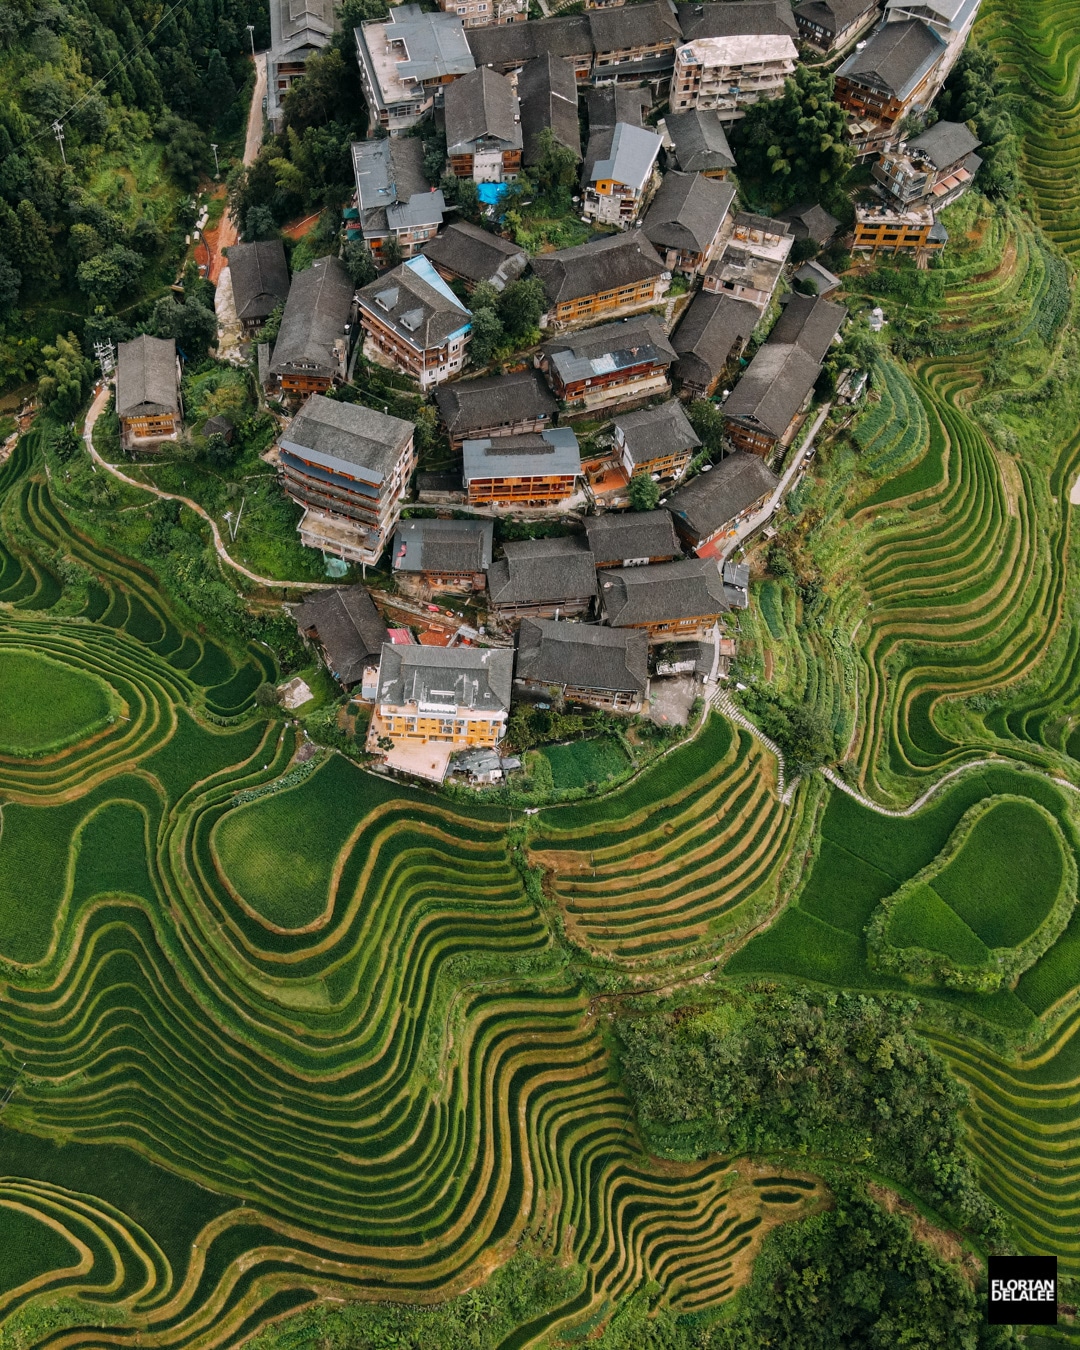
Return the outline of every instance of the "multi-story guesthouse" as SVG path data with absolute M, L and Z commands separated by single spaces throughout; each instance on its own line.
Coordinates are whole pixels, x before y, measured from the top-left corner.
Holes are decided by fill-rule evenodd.
M 585 521 L 586 533 L 597 569 L 639 566 L 670 561 L 682 555 L 675 535 L 670 514 L 664 509 L 642 512 L 607 512 L 601 515 L 587 517 Z
M 387 628 L 366 589 L 359 584 L 350 587 L 313 592 L 291 611 L 302 636 L 316 647 L 326 668 L 334 679 L 347 691 L 360 684 L 363 699 L 374 699 L 382 645 L 388 641 Z
M 456 177 L 470 179 L 477 183 L 514 181 L 520 172 L 522 159 L 522 137 L 518 100 L 510 80 L 486 67 L 480 67 L 450 84 L 444 95 L 445 128 L 451 171 Z
M 598 223 L 626 229 L 633 223 L 649 194 L 657 173 L 656 165 L 662 145 L 662 138 L 654 132 L 620 121 L 612 130 L 602 129 L 591 134 L 583 178 L 582 214 Z
M 469 292 L 483 282 L 499 291 L 522 274 L 528 263 L 528 255 L 520 246 L 468 222 L 457 220 L 422 249 L 424 254 L 443 278 L 450 282 L 460 280 Z
M 639 712 L 648 693 L 648 637 L 643 633 L 588 624 L 524 618 L 519 628 L 515 683 L 522 693 L 550 700 L 553 692 L 569 702 L 629 713 Z
M 673 155 L 679 170 L 685 173 L 702 173 L 705 177 L 723 180 L 735 166 L 735 158 L 730 148 L 723 125 L 717 111 L 694 108 L 680 113 L 668 113 L 664 121 L 665 131 L 672 144 Z
M 527 168 L 535 167 L 544 156 L 540 138 L 545 130 L 550 131 L 555 142 L 570 150 L 579 161 L 582 155 L 577 99 L 577 79 L 573 66 L 560 56 L 545 52 L 526 63 L 517 73 L 517 90 L 519 101 L 523 142 L 523 163 Z
M 695 296 L 671 339 L 677 358 L 671 368 L 671 374 L 678 382 L 681 396 L 689 398 L 707 398 L 714 394 L 727 368 L 742 355 L 761 316 L 760 310 L 754 304 L 726 293 L 710 293 L 703 290 Z
M 227 262 L 235 310 L 243 329 L 250 333 L 262 327 L 276 308 L 285 303 L 290 289 L 289 274 L 282 241 L 278 239 L 247 244 L 239 243 L 230 246 L 227 251 Z
M 663 404 L 617 415 L 614 424 L 614 444 L 615 452 L 627 473 L 632 477 L 646 475 L 666 485 L 673 483 L 684 474 L 694 453 L 701 443 L 678 400 L 671 400 Z
M 347 373 L 355 289 L 344 266 L 336 256 L 317 258 L 310 268 L 294 274 L 268 368 L 271 383 L 289 399 L 299 400 L 313 393 L 323 393 L 333 385 L 344 381 Z
M 923 261 L 942 249 L 948 241 L 948 233 L 944 224 L 938 221 L 932 208 L 927 205 L 915 205 L 905 208 L 883 205 L 857 206 L 852 248 L 852 252 L 872 256 L 882 253 L 894 254 L 904 252 L 913 254 L 918 261 Z
M 616 628 L 633 628 L 647 632 L 650 642 L 662 642 L 675 638 L 698 638 L 714 627 L 720 615 L 730 608 L 716 562 L 708 559 L 683 559 L 672 562 L 606 570 L 600 574 L 600 600 L 607 623 Z
M 399 520 L 396 528 L 391 549 L 392 566 L 397 577 L 420 582 L 430 591 L 479 592 L 486 586 L 486 573 L 491 563 L 494 523 L 488 520 L 419 519 Z
M 824 56 L 845 49 L 870 27 L 880 12 L 880 0 L 804 0 L 795 6 L 794 15 L 801 41 Z
M 525 370 L 508 374 L 454 382 L 436 393 L 436 402 L 442 420 L 447 429 L 452 450 L 459 451 L 466 440 L 478 440 L 542 432 L 554 423 L 558 405 L 538 371 Z
M 424 391 L 451 378 L 463 368 L 470 331 L 471 316 L 425 256 L 418 256 L 406 261 L 362 289 L 358 294 L 365 351 L 372 358 L 412 376 Z
M 597 592 L 596 570 L 593 557 L 584 538 L 577 536 L 509 542 L 503 546 L 505 558 L 493 561 L 488 573 L 489 602 L 492 614 L 500 620 L 510 621 L 523 617 L 562 618 L 586 615 L 591 611 Z
M 940 210 L 959 198 L 971 184 L 983 160 L 975 152 L 981 143 L 966 124 L 939 120 L 920 136 L 901 142 L 895 150 L 882 155 L 872 168 L 872 175 L 884 190 L 888 204 L 905 210 L 913 207 L 930 206 Z
M 378 267 L 387 264 L 386 250 L 390 239 L 395 242 L 402 258 L 411 258 L 428 241 L 434 239 L 443 221 L 446 205 L 441 189 L 432 190 L 423 172 L 423 143 L 416 137 L 383 137 L 379 139 L 353 143 L 351 148 L 356 189 L 355 218 L 346 219 L 347 237 L 364 239 Z
M 312 395 L 279 437 L 279 471 L 285 491 L 305 510 L 297 528 L 303 544 L 327 554 L 365 565 L 377 562 L 400 513 L 402 500 L 416 465 L 412 423 L 361 406 Z
M 727 294 L 756 306 L 761 313 L 766 309 L 772 297 L 794 243 L 790 227 L 786 222 L 749 213 L 739 213 L 735 219 L 731 235 L 722 251 L 708 268 L 703 279 L 703 289 L 708 293 Z
M 142 335 L 132 340 L 118 344 L 115 407 L 120 424 L 121 442 L 127 449 L 152 448 L 164 441 L 177 439 L 181 427 L 182 407 L 180 388 L 180 370 L 175 341 Z
M 740 451 L 727 456 L 706 473 L 702 473 L 676 490 L 667 498 L 667 507 L 680 538 L 698 557 L 715 557 L 721 555 L 734 536 L 740 524 L 761 508 L 779 485 L 779 480 L 760 457 Z
M 303 76 L 308 57 L 314 53 L 324 51 L 330 46 L 337 26 L 336 0 L 269 0 L 270 46 L 266 59 L 266 116 L 274 133 L 282 131 L 284 117 L 283 100 L 295 80 Z
M 719 37 L 700 37 L 677 48 L 671 88 L 671 109 L 676 112 L 697 109 L 716 112 L 728 126 L 745 115 L 746 108 L 759 102 L 778 98 L 783 91 L 785 81 L 793 75 L 797 61 L 797 48 L 789 35 L 756 34 Z
M 844 307 L 821 298 L 791 294 L 767 341 L 760 347 L 723 407 L 727 434 L 738 448 L 766 457 L 780 445 L 789 445 L 801 422 L 801 416 L 811 399 L 825 353 L 838 332 L 847 312 Z
M 523 22 L 527 20 L 528 0 L 439 0 L 439 7 L 443 12 L 460 18 L 466 29 L 489 26 Z
M 569 408 L 593 411 L 667 394 L 670 389 L 668 370 L 676 356 L 659 317 L 651 315 L 610 323 L 572 333 L 545 343 L 535 359 L 539 368 L 544 371 L 556 397 Z
M 550 427 L 540 431 L 467 440 L 462 445 L 463 475 L 467 500 L 470 504 L 525 508 L 550 507 L 566 501 L 573 496 L 582 471 L 580 452 L 576 437 L 570 427 Z
M 681 271 L 692 278 L 705 269 L 719 246 L 729 222 L 729 212 L 735 197 L 735 185 L 698 175 L 670 170 L 665 176 L 643 222 L 643 231 L 671 271 Z
M 455 14 L 423 11 L 417 3 L 393 5 L 387 18 L 366 21 L 354 30 L 362 86 L 372 121 L 388 131 L 400 131 L 414 124 L 437 106 L 441 107 L 446 86 L 476 68 L 460 17 Z
M 531 266 L 544 285 L 548 309 L 541 319 L 541 326 L 558 326 L 590 319 L 600 319 L 651 307 L 664 301 L 672 274 L 652 246 L 639 231 L 602 238 L 577 246 L 535 256 Z

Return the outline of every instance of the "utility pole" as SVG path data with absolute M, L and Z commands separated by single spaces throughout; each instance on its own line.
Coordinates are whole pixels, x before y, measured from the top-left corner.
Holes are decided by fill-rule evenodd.
M 98 361 L 103 379 L 108 380 L 115 368 L 115 353 L 111 342 L 95 342 L 94 347 L 95 357 Z
M 245 25 L 249 33 L 249 37 L 251 45 L 251 51 L 254 60 L 255 56 L 254 37 L 253 38 L 254 30 L 254 25 L 252 24 Z
M 218 156 L 218 145 L 215 143 L 211 143 L 211 147 L 215 161 L 215 179 L 220 178 Z
M 61 151 L 63 161 L 66 166 L 66 155 L 64 149 L 64 132 L 62 124 L 58 119 L 52 123 L 52 127 Z

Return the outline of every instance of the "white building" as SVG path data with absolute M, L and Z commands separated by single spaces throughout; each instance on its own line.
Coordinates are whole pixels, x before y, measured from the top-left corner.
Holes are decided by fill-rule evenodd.
M 793 75 L 797 60 L 797 50 L 790 36 L 773 34 L 754 34 L 722 37 L 702 37 L 677 48 L 670 97 L 670 109 L 676 113 L 693 109 L 716 110 L 722 122 L 730 123 L 742 117 L 747 107 L 760 101 L 774 99 L 782 93 L 785 80 Z

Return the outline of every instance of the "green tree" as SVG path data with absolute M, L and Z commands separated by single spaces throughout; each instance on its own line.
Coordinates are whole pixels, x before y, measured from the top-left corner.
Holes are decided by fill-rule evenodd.
M 93 304 L 111 308 L 119 296 L 136 284 L 144 265 L 142 256 L 130 249 L 114 244 L 79 264 L 76 270 L 76 278 L 79 287 Z
M 311 126 L 324 126 L 335 121 L 349 125 L 353 122 L 361 91 L 356 87 L 357 80 L 355 55 L 347 62 L 338 48 L 332 47 L 323 52 L 310 54 L 305 63 L 303 76 L 292 84 L 283 101 L 286 125 L 300 132 Z
M 8 228 L 3 236 L 11 251 L 13 261 L 21 270 L 24 275 L 42 281 L 53 278 L 57 275 L 57 265 L 51 237 L 45 222 L 37 208 L 26 198 L 19 201 L 14 213 L 14 222 L 8 222 Z
M 205 110 L 203 117 L 205 124 L 210 126 L 219 121 L 231 107 L 236 97 L 237 91 L 221 52 L 215 47 L 209 51 L 207 71 L 203 81 L 203 95 L 202 106 Z
M 257 203 L 249 207 L 244 217 L 244 225 L 242 236 L 244 242 L 252 242 L 277 239 L 282 236 L 272 211 L 269 206 Z
M 503 325 L 494 309 L 483 307 L 472 311 L 471 336 L 469 348 L 470 358 L 474 365 L 482 367 L 488 364 L 504 340 Z
M 659 505 L 660 495 L 659 487 L 648 474 L 635 474 L 630 481 L 628 492 L 631 509 L 636 512 L 653 510 Z
M 150 321 L 150 330 L 158 337 L 173 338 L 187 359 L 192 360 L 205 357 L 211 347 L 217 344 L 217 322 L 215 313 L 196 300 L 190 299 L 179 305 L 171 295 L 162 298 L 155 304 Z
M 351 240 L 344 245 L 343 262 L 355 286 L 361 287 L 376 279 L 377 271 L 368 245 L 362 240 Z
M 510 282 L 498 298 L 496 309 L 508 338 L 515 341 L 530 337 L 538 327 L 540 318 L 547 306 L 546 295 L 543 284 L 537 276 Z
M 833 97 L 834 77 L 800 64 L 793 78 L 787 79 L 781 98 L 752 105 L 732 133 L 732 147 L 740 167 L 740 182 L 752 182 L 762 200 L 776 206 L 786 206 L 802 197 L 828 200 L 837 195 L 855 155 L 846 135 L 846 114 Z
M 165 160 L 174 179 L 183 188 L 191 192 L 197 185 L 201 174 L 206 167 L 209 153 L 207 141 L 198 126 L 171 113 L 158 124 L 157 133 L 165 143 Z
M 217 469 L 224 469 L 232 466 L 239 457 L 242 448 L 235 440 L 231 446 L 221 433 L 213 433 L 206 440 L 203 453 L 206 460 L 211 466 Z
M 984 161 L 979 171 L 978 183 L 987 196 L 994 198 L 1011 198 L 1019 191 L 1018 156 L 1019 150 L 1015 124 L 1009 108 L 1008 94 L 999 75 L 996 61 L 990 50 L 981 44 L 969 42 L 955 64 L 937 101 L 936 110 L 941 119 L 969 124 L 982 142 L 980 153 Z
M 480 219 L 481 209 L 477 184 L 468 178 L 459 178 L 452 174 L 446 174 L 439 183 L 446 202 L 457 207 L 461 217 L 473 223 L 478 223 Z
M 0 254 L 0 311 L 6 310 L 14 306 L 18 298 L 22 279 L 21 274 L 6 257 Z
M 724 418 L 722 412 L 712 401 L 705 399 L 691 401 L 687 411 L 687 416 L 704 449 L 713 461 L 722 456 L 724 448 Z
M 546 196 L 554 196 L 563 193 L 570 194 L 577 183 L 578 173 L 578 156 L 558 140 L 550 127 L 543 127 L 538 135 L 537 142 L 540 158 L 532 170 L 538 190 Z
M 42 348 L 45 374 L 39 380 L 39 394 L 43 403 L 57 419 L 66 421 L 74 418 L 89 391 L 92 378 L 92 363 L 84 357 L 76 335 L 70 331 L 66 336 L 59 334 L 54 344 Z

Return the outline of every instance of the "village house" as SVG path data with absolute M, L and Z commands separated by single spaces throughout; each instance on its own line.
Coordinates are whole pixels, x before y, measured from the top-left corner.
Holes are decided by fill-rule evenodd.
M 796 39 L 798 32 L 789 0 L 722 0 L 718 3 L 701 3 L 697 0 L 683 0 L 677 7 L 678 22 L 685 41 L 692 41 L 702 38 L 774 35 Z
M 935 99 L 966 43 L 977 16 L 981 0 L 885 0 L 884 16 L 886 24 L 918 19 L 928 24 L 946 42 L 946 50 L 935 74 L 929 101 Z
M 509 648 L 444 647 L 385 643 L 382 647 L 376 700 L 367 740 L 367 750 L 373 754 L 385 750 L 378 742 L 389 738 L 395 745 L 384 757 L 388 767 L 441 782 L 455 750 L 497 745 L 503 738 L 511 702 L 514 654 Z
M 727 367 L 743 354 L 761 314 L 754 304 L 727 293 L 711 293 L 703 290 L 695 296 L 671 339 L 677 358 L 671 368 L 671 374 L 678 382 L 681 396 L 688 398 L 712 397 Z
M 241 243 L 232 244 L 227 251 L 227 261 L 236 314 L 243 329 L 249 333 L 262 327 L 276 308 L 285 303 L 290 289 L 289 274 L 282 241 L 278 239 L 247 244 Z
M 889 205 L 903 209 L 928 205 L 940 210 L 959 198 L 971 184 L 982 162 L 975 151 L 981 143 L 965 124 L 939 120 L 919 136 L 901 143 L 894 151 L 883 154 L 872 168 L 872 175 L 884 190 Z
M 180 369 L 175 340 L 142 335 L 130 341 L 118 343 L 115 407 L 120 424 L 121 442 L 125 449 L 153 449 L 162 441 L 177 439 L 181 428 L 182 406 L 180 387 Z
M 519 629 L 515 681 L 521 692 L 550 699 L 553 692 L 565 701 L 627 713 L 639 712 L 648 693 L 648 637 L 643 633 L 588 624 L 524 618 Z
M 387 18 L 366 21 L 354 30 L 362 86 L 372 121 L 388 131 L 400 131 L 414 124 L 436 107 L 441 107 L 445 87 L 476 68 L 460 17 L 455 14 L 423 11 L 417 3 L 393 5 Z
M 668 486 L 681 477 L 688 467 L 694 452 L 701 443 L 678 400 L 673 399 L 663 404 L 619 414 L 614 422 L 614 446 L 623 466 L 629 476 L 647 475 Z
M 550 131 L 555 141 L 572 152 L 579 161 L 582 156 L 577 99 L 577 78 L 573 66 L 566 60 L 549 52 L 545 52 L 526 63 L 517 73 L 517 91 L 519 100 L 523 143 L 523 163 L 528 168 L 536 166 L 542 159 L 541 135 L 546 130 Z
M 606 128 L 611 133 L 617 124 L 624 123 L 639 128 L 645 126 L 645 115 L 651 106 L 651 97 L 648 90 L 623 84 L 606 84 L 589 89 L 586 95 L 587 120 L 590 134 Z
M 324 51 L 330 46 L 337 27 L 336 0 L 305 0 L 299 4 L 292 0 L 270 0 L 269 8 L 270 28 L 270 47 L 266 57 L 266 116 L 272 130 L 280 134 L 284 123 L 283 101 L 294 81 L 303 76 L 308 58 L 311 54 Z
M 360 585 L 312 593 L 292 609 L 292 615 L 302 636 L 316 647 L 326 668 L 334 679 L 347 691 L 360 684 L 362 698 L 369 700 L 375 697 L 381 648 L 388 640 L 387 628 L 366 589 Z
M 446 204 L 441 190 L 432 190 L 423 172 L 423 143 L 416 137 L 385 137 L 378 139 L 353 143 L 351 149 L 356 190 L 355 217 L 346 219 L 347 238 L 361 238 L 368 245 L 377 266 L 387 265 L 386 248 L 391 239 L 395 241 L 402 258 L 411 258 L 425 242 L 435 237 L 443 221 Z
M 570 409 L 592 411 L 667 394 L 671 390 L 667 372 L 676 355 L 658 316 L 651 315 L 605 324 L 551 340 L 543 345 L 535 359 L 539 368 L 544 371 L 555 396 Z
M 760 348 L 724 405 L 726 432 L 736 447 L 767 458 L 778 446 L 790 444 L 801 422 L 801 415 L 811 400 L 823 358 L 847 314 L 843 306 L 815 297 L 791 294 L 768 339 Z
M 557 403 L 537 370 L 524 370 L 506 374 L 456 382 L 437 392 L 436 403 L 449 435 L 451 448 L 457 452 L 466 441 L 542 432 L 555 421 Z
M 745 116 L 746 108 L 760 102 L 777 98 L 782 94 L 785 81 L 793 75 L 797 61 L 797 48 L 789 35 L 755 34 L 720 37 L 703 37 L 687 42 L 677 49 L 671 85 L 671 108 L 675 113 L 695 108 L 714 112 L 728 125 Z
M 532 21 L 523 24 L 495 26 L 470 30 L 468 40 L 476 66 L 487 66 L 502 74 L 516 72 L 528 63 L 547 54 L 565 61 L 573 68 L 577 82 L 587 83 L 593 62 L 593 41 L 587 15 L 580 14 Z
M 770 302 L 794 243 L 794 238 L 786 222 L 750 213 L 739 213 L 735 218 L 731 235 L 720 254 L 708 268 L 703 279 L 703 288 L 706 292 L 731 295 L 756 306 L 763 313 Z
M 759 456 L 739 451 L 727 456 L 706 473 L 700 474 L 671 494 L 666 501 L 676 531 L 687 547 L 700 557 L 718 557 L 735 534 L 740 524 L 760 509 L 779 485 L 779 480 Z
M 297 528 L 303 544 L 327 554 L 366 565 L 377 562 L 399 515 L 403 499 L 416 464 L 412 424 L 356 404 L 343 403 L 314 394 L 279 436 L 279 472 L 285 492 L 305 510 Z
M 671 170 L 666 175 L 644 219 L 643 232 L 672 271 L 679 270 L 693 278 L 708 265 L 724 234 L 730 208 L 735 198 L 735 184 L 709 179 L 700 174 L 688 174 Z
M 819 204 L 803 203 L 778 213 L 777 220 L 788 225 L 790 234 L 796 242 L 810 240 L 819 250 L 832 242 L 840 228 L 840 222 Z
M 488 572 L 489 603 L 493 617 L 505 621 L 526 617 L 558 618 L 583 616 L 591 612 L 597 592 L 596 570 L 593 556 L 585 539 L 579 536 L 507 542 L 503 547 L 504 559 L 493 561 Z
M 544 285 L 548 309 L 541 319 L 541 326 L 559 326 L 631 312 L 663 303 L 670 285 L 671 273 L 650 243 L 637 231 L 626 234 L 618 234 L 547 254 L 536 255 L 532 260 L 532 269 Z
M 618 123 L 611 131 L 602 128 L 591 133 L 582 182 L 582 215 L 599 223 L 626 229 L 634 222 L 650 191 L 658 172 L 656 166 L 662 144 L 662 138 L 654 132 L 626 123 Z
M 883 205 L 857 206 L 852 248 L 852 252 L 873 257 L 880 253 L 894 254 L 908 252 L 921 262 L 943 249 L 948 240 L 948 230 L 936 217 L 930 206 L 915 205 L 905 209 Z
M 842 280 L 816 260 L 810 259 L 794 271 L 792 278 L 796 289 L 801 289 L 803 293 L 827 296 L 842 286 Z
M 346 380 L 354 299 L 353 285 L 341 261 L 334 255 L 315 260 L 310 268 L 294 274 L 268 368 L 272 382 L 288 399 L 301 399 L 313 393 L 323 393 L 329 388 Z
M 420 582 L 428 594 L 432 591 L 479 592 L 485 588 L 487 570 L 491 563 L 494 523 L 489 520 L 408 519 L 399 521 L 395 531 L 391 552 L 392 566 L 397 577 Z
M 456 16 L 461 19 L 466 29 L 523 22 L 527 20 L 528 0 L 439 0 L 439 8 L 445 13 Z
M 399 265 L 359 291 L 360 316 L 366 356 L 412 376 L 424 391 L 462 371 L 470 332 L 471 315 L 424 255 L 418 256 Z
M 541 431 L 468 440 L 462 446 L 464 482 L 468 504 L 528 508 L 551 507 L 572 498 L 582 471 L 580 453 L 576 437 L 569 427 L 550 427 Z
M 670 514 L 666 509 L 643 512 L 607 512 L 601 515 L 587 517 L 585 521 L 586 532 L 597 569 L 638 566 L 670 561 L 682 555 L 675 535 Z
M 709 178 L 724 180 L 735 166 L 735 158 L 730 148 L 723 125 L 716 111 L 695 108 L 679 113 L 669 112 L 664 120 L 664 127 L 673 147 L 673 154 L 678 169 L 685 173 L 700 173 Z
M 461 281 L 468 293 L 483 282 L 500 291 L 523 273 L 529 261 L 527 253 L 520 246 L 466 221 L 456 221 L 424 247 L 423 254 L 434 266 L 437 272 L 448 282 Z
M 522 138 L 518 100 L 510 80 L 486 67 L 481 67 L 455 81 L 446 89 L 444 101 L 445 130 L 451 171 L 456 177 L 470 179 L 477 183 L 515 181 L 521 169 Z
M 872 24 L 879 13 L 880 0 L 805 0 L 795 6 L 794 15 L 801 41 L 823 55 L 829 55 L 842 50 L 851 44 Z
M 682 559 L 673 562 L 606 570 L 600 574 L 600 598 L 606 622 L 614 628 L 634 628 L 647 632 L 651 644 L 677 638 L 699 638 L 714 627 L 720 615 L 730 608 L 716 562 L 708 559 Z

